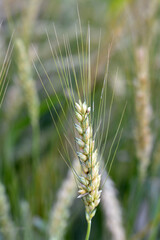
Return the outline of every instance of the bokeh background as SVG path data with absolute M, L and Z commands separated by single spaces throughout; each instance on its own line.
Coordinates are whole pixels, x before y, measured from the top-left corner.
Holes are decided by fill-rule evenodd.
M 123 130 L 119 146 L 109 174 L 113 181 L 117 190 L 117 196 L 122 209 L 123 226 L 126 233 L 126 239 L 143 239 L 156 240 L 160 239 L 160 104 L 160 6 L 159 1 L 140 0 L 135 1 L 129 0 L 81 0 L 77 1 L 71 0 L 0 0 L 0 66 L 4 73 L 1 76 L 7 89 L 0 111 L 0 180 L 4 187 L 10 209 L 9 214 L 15 226 L 17 233 L 16 239 L 48 239 L 48 228 L 52 207 L 56 201 L 58 192 L 67 174 L 68 167 L 59 152 L 61 148 L 61 143 L 46 103 L 46 94 L 40 80 L 42 79 L 64 126 L 66 120 L 63 115 L 55 94 L 47 79 L 49 75 L 70 122 L 70 113 L 66 103 L 49 44 L 48 36 L 53 47 L 60 57 L 59 45 L 61 49 L 62 57 L 65 62 L 66 56 L 63 38 L 65 36 L 71 45 L 75 69 L 79 66 L 75 26 L 76 24 L 79 42 L 81 42 L 77 5 L 79 10 L 82 27 L 82 36 L 86 37 L 89 23 L 91 34 L 91 63 L 94 75 L 99 38 L 101 32 L 101 48 L 99 52 L 99 65 L 97 75 L 96 96 L 98 100 L 102 88 L 109 49 L 108 92 L 106 110 L 106 123 L 111 102 L 113 92 L 115 93 L 112 109 L 111 120 L 108 139 L 103 157 L 106 161 L 126 102 L 127 104 L 121 127 Z M 84 208 L 82 201 L 75 199 L 70 210 L 71 214 L 67 226 L 64 239 L 84 239 L 86 228 Z M 93 220 L 91 239 L 112 239 L 112 235 L 105 225 L 106 220 L 103 209 L 100 205 Z M 140 110 L 138 106 L 141 100 L 141 93 L 137 96 L 137 80 L 141 74 L 147 78 L 147 95 L 145 104 L 149 106 L 149 114 L 143 115 L 143 102 Z M 53 114 L 61 135 L 63 131 L 56 115 Z M 148 129 L 141 132 L 143 136 L 138 141 L 138 135 L 143 127 Z M 147 148 L 146 153 L 140 141 L 145 142 Z M 54 29 L 55 25 L 59 41 L 58 45 Z M 147 167 L 142 167 L 142 161 L 147 161 Z M 0 239 L 5 239 L 2 232 L 0 230 Z M 142 97 L 145 90 L 142 85 Z M 148 154 L 143 160 L 142 154 Z M 112 156 L 116 147 L 116 143 L 113 148 Z M 141 126 L 141 112 L 143 124 Z M 5 89 L 3 88 L 1 100 Z M 68 137 L 72 133 L 68 131 Z

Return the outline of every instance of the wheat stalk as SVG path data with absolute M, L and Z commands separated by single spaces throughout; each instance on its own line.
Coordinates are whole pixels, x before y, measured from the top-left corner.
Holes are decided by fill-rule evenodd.
M 86 239 L 89 239 L 91 225 L 91 221 L 94 216 L 96 212 L 96 208 L 98 205 L 100 201 L 101 190 L 99 190 L 101 176 L 99 173 L 99 162 L 97 162 L 97 150 L 98 149 L 94 150 L 94 141 L 93 137 L 92 128 L 89 117 L 90 113 L 90 109 L 85 102 L 83 104 L 80 99 L 79 101 L 80 102 L 75 104 L 76 109 L 75 114 L 78 122 L 75 126 L 79 136 L 75 139 L 79 147 L 79 152 L 77 152 L 81 166 L 81 174 L 79 177 L 79 194 L 78 198 L 82 198 L 84 202 L 85 205 L 86 217 L 88 224 L 88 229 Z
M 39 148 L 38 150 L 39 142 L 39 101 L 38 94 L 37 92 L 35 83 L 32 77 L 31 65 L 27 49 L 22 39 L 18 38 L 15 43 L 16 43 L 17 63 L 19 79 L 19 85 L 21 88 L 24 94 L 24 100 L 27 106 L 32 127 L 33 133 L 33 155 L 36 163 L 37 160 L 38 162 L 39 156 Z
M 57 120 L 54 119 L 56 115 L 64 132 L 64 136 L 74 152 L 78 156 L 81 167 L 81 174 L 74 174 L 77 177 L 79 190 L 79 198 L 83 200 L 85 207 L 86 219 L 88 223 L 86 238 L 88 240 L 90 235 L 91 225 L 91 221 L 96 212 L 96 208 L 100 202 L 101 190 L 99 190 L 101 178 L 99 171 L 99 161 L 97 161 L 97 156 L 98 152 L 97 149 L 100 149 L 102 141 L 104 140 L 101 153 L 103 154 L 105 146 L 107 141 L 111 110 L 114 97 L 114 93 L 112 96 L 106 135 L 104 132 L 105 128 L 106 112 L 107 76 L 108 74 L 108 61 L 107 64 L 103 84 L 101 91 L 100 101 L 95 104 L 99 106 L 96 121 L 93 116 L 92 122 L 96 124 L 97 128 L 95 129 L 101 129 L 102 134 L 96 132 L 98 141 L 97 148 L 96 150 L 94 145 L 95 140 L 94 139 L 91 121 L 90 107 L 88 107 L 88 102 L 92 103 L 92 107 L 94 111 L 94 100 L 96 88 L 96 78 L 98 65 L 100 44 L 99 42 L 95 79 L 92 80 L 91 71 L 90 42 L 90 29 L 88 28 L 85 50 L 84 49 L 84 44 L 81 34 L 82 46 L 82 58 L 81 60 L 79 44 L 77 39 L 79 63 L 80 63 L 80 79 L 75 68 L 74 61 L 69 43 L 64 38 L 65 49 L 67 60 L 67 66 L 64 64 L 63 57 L 60 47 L 56 31 L 55 32 L 56 37 L 59 48 L 59 53 L 60 57 L 58 57 L 57 53 L 52 47 L 48 33 L 47 36 L 57 71 L 59 77 L 59 81 L 68 107 L 75 110 L 75 116 L 78 122 L 74 122 L 77 133 L 76 144 L 77 142 L 78 152 L 74 147 L 72 142 L 67 137 L 67 131 L 70 126 L 70 122 L 67 122 L 67 129 L 64 125 L 59 117 L 56 107 L 53 102 L 35 65 L 35 68 L 44 89 L 46 93 L 51 106 L 53 107 L 54 114 L 53 115 L 48 103 L 49 109 L 63 148 L 66 156 L 61 155 L 67 164 L 70 165 L 70 160 L 68 156 L 69 155 L 57 125 Z M 38 59 L 45 73 L 47 79 L 54 93 L 60 108 L 65 118 L 66 116 L 58 95 L 57 95 L 55 86 L 38 56 Z M 64 217 L 62 212 L 63 208 L 59 197 L 58 196 L 59 201 L 53 211 L 55 216 L 59 219 L 60 223 Z M 56 232 L 59 230 L 61 235 L 63 227 L 54 228 L 55 222 L 52 228 L 52 238 Z M 120 124 L 119 125 L 112 145 L 113 146 L 119 130 Z M 85 99 L 87 101 L 82 103 L 81 99 Z M 74 79 L 72 84 L 72 74 Z M 76 101 L 78 96 L 79 102 Z M 71 128 L 71 132 L 73 132 L 73 128 Z M 66 158 L 69 162 L 69 164 L 67 163 Z M 107 56 L 109 57 L 109 51 Z M 112 146 L 111 148 L 110 154 L 112 150 Z M 121 124 L 122 118 L 120 122 Z M 63 203 L 65 205 L 64 200 Z
M 117 191 L 111 178 L 106 176 L 108 175 L 107 174 L 106 171 L 104 175 L 103 173 L 103 179 L 105 182 L 106 178 L 108 179 L 107 180 L 105 184 L 103 189 L 102 200 L 102 204 L 104 212 L 105 218 L 105 222 L 106 226 L 109 230 L 110 231 L 112 240 L 126 240 L 125 231 L 123 226 L 122 215 L 122 210 L 119 202 L 117 196 Z
M 140 175 L 142 179 L 144 179 L 146 174 L 147 169 L 150 162 L 150 158 L 152 147 L 152 135 L 150 125 L 151 121 L 152 111 L 150 103 L 150 94 L 148 70 L 149 69 L 148 56 L 148 51 L 147 47 L 143 46 L 137 47 L 136 54 L 137 74 L 137 78 L 135 84 L 136 91 L 135 92 L 135 104 L 137 121 L 136 132 L 136 142 L 137 154 L 140 161 Z
M 34 127 L 38 124 L 39 112 L 39 101 L 37 93 L 36 88 L 34 81 L 32 77 L 31 66 L 29 58 L 26 47 L 25 46 L 23 40 L 19 38 L 19 39 L 16 40 L 17 60 L 18 65 L 17 63 L 19 78 L 19 82 L 22 89 L 24 93 L 24 98 L 27 105 L 31 121 L 33 127 Z
M 68 172 L 67 176 L 62 185 L 58 193 L 57 200 L 53 207 L 52 211 L 51 212 L 49 228 L 49 239 L 52 240 L 62 240 L 65 233 L 67 227 L 67 223 L 70 215 L 70 208 L 76 195 L 77 186 L 75 181 L 74 176 L 71 169 Z M 78 173 L 79 171 L 79 166 L 78 161 L 76 158 L 73 163 L 73 167 Z
M 20 90 L 21 90 L 18 84 L 17 83 L 13 85 L 8 89 L 6 97 L 6 100 L 4 106 L 5 115 L 6 119 L 10 122 L 14 120 L 17 116 L 17 112 L 18 114 L 24 102 L 23 96 Z M 17 100 L 18 98 L 18 102 Z
M 9 215 L 9 205 L 7 197 L 5 191 L 5 189 L 2 183 L 0 183 L 0 231 L 3 235 L 5 240 L 15 240 L 16 238 L 16 233 L 14 225 Z
M 23 233 L 22 231 L 23 240 L 33 239 L 33 235 L 32 222 L 32 215 L 30 209 L 29 203 L 26 201 L 22 201 L 20 205 L 21 211 L 21 217 L 22 221 Z
M 33 28 L 34 24 L 35 24 L 36 18 L 38 14 L 42 1 L 43 0 L 31 0 L 27 2 L 29 3 L 28 4 L 24 16 L 22 18 L 22 23 L 23 21 L 22 28 L 22 37 L 27 46 L 29 46 L 29 44 Z

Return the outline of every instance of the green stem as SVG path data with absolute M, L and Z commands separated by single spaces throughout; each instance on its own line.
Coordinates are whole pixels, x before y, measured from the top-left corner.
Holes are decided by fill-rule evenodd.
M 91 228 L 91 220 L 86 222 L 88 222 L 88 224 L 87 231 L 85 240 L 89 240 Z

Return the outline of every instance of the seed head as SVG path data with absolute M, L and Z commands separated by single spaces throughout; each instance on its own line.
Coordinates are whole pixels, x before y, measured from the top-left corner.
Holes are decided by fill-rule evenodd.
M 99 189 L 101 177 L 99 173 L 99 164 L 97 161 L 97 149 L 94 149 L 94 145 L 93 132 L 92 127 L 89 120 L 89 116 L 91 109 L 91 108 L 87 106 L 86 102 L 82 103 L 79 99 L 79 103 L 76 103 L 75 106 L 76 111 L 75 114 L 78 124 L 75 124 L 75 127 L 80 137 L 76 138 L 76 142 L 79 148 L 79 150 L 77 154 L 79 158 L 81 166 L 81 174 L 79 177 L 79 192 L 78 190 L 79 195 L 78 198 L 82 198 L 84 202 L 86 211 L 86 218 L 88 222 L 92 219 L 96 212 L 96 208 L 100 202 L 100 198 L 101 192 Z

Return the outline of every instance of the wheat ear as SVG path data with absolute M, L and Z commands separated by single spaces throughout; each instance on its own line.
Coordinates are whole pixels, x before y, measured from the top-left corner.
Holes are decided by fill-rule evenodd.
M 35 83 L 32 77 L 31 63 L 29 57 L 29 53 L 28 55 L 27 49 L 22 39 L 18 38 L 15 43 L 16 47 L 17 60 L 17 64 L 19 77 L 19 85 L 21 88 L 24 94 L 24 100 L 27 106 L 32 126 L 33 134 L 33 156 L 35 160 L 35 162 L 38 162 L 39 156 L 39 100 L 37 91 Z
M 68 172 L 67 176 L 62 185 L 58 193 L 57 200 L 51 212 L 50 222 L 49 227 L 49 239 L 52 240 L 62 240 L 64 236 L 67 226 L 67 222 L 70 216 L 70 208 L 76 195 L 77 186 L 75 181 L 74 176 L 71 169 Z M 79 171 L 79 164 L 77 159 L 75 159 L 73 163 L 73 167 L 78 173 Z
M 90 114 L 90 109 L 85 102 L 83 104 L 79 99 L 79 103 L 75 104 L 76 109 L 75 114 L 78 122 L 75 126 L 78 133 L 78 138 L 76 138 L 76 141 L 79 147 L 79 152 L 77 152 L 81 166 L 81 174 L 79 177 L 79 194 L 78 198 L 82 198 L 84 202 L 85 205 L 86 217 L 88 224 L 88 230 L 86 238 L 87 240 L 89 237 L 91 225 L 91 220 L 94 216 L 96 212 L 96 207 L 99 205 L 101 192 L 99 189 L 100 185 L 101 176 L 99 173 L 99 162 L 97 162 L 97 149 L 94 150 L 94 142 L 91 123 L 89 116 Z
M 12 86 L 7 90 L 6 102 L 5 100 L 4 107 L 5 115 L 6 119 L 10 122 L 14 120 L 17 116 L 22 106 L 24 101 L 23 100 L 23 95 L 22 95 L 20 87 L 19 88 L 18 84 L 16 84 Z M 18 102 L 17 100 L 18 98 Z
M 148 48 L 145 46 L 141 46 L 136 49 L 136 55 L 137 73 L 137 77 L 135 86 L 136 88 L 135 99 L 136 115 L 137 119 L 136 134 L 136 142 L 137 154 L 140 161 L 140 175 L 142 179 L 144 179 L 146 174 L 147 169 L 150 162 L 150 158 L 152 147 L 152 135 L 150 127 L 151 118 L 152 114 L 152 111 L 150 103 L 150 95 L 149 80 L 148 71 L 149 67 L 148 58 Z
M 123 225 L 122 214 L 122 210 L 119 202 L 117 196 L 117 191 L 114 185 L 114 183 L 110 177 L 107 178 L 107 174 L 106 171 L 104 175 L 103 173 L 103 181 L 107 180 L 105 184 L 103 189 L 102 200 L 102 204 L 104 212 L 105 218 L 105 222 L 107 229 L 109 229 L 110 232 L 112 237 L 110 238 L 113 240 L 126 240 L 125 231 Z
M 32 77 L 31 65 L 28 53 L 24 43 L 22 39 L 18 38 L 17 40 L 16 38 L 16 47 L 17 59 L 17 63 L 19 78 L 19 83 L 24 93 L 24 99 L 27 105 L 32 125 L 34 127 L 38 124 L 39 114 L 39 101 L 35 83 Z
M 29 46 L 29 44 L 33 28 L 34 25 L 36 21 L 36 18 L 38 14 L 42 1 L 43 0 L 29 0 L 28 3 L 28 8 L 27 6 L 26 11 L 22 19 L 23 24 L 22 25 L 22 37 L 26 45 Z
M 4 237 L 5 240 L 15 240 L 16 238 L 16 233 L 14 225 L 9 215 L 9 205 L 7 197 L 5 191 L 5 189 L 2 183 L 0 183 L 0 232 Z

